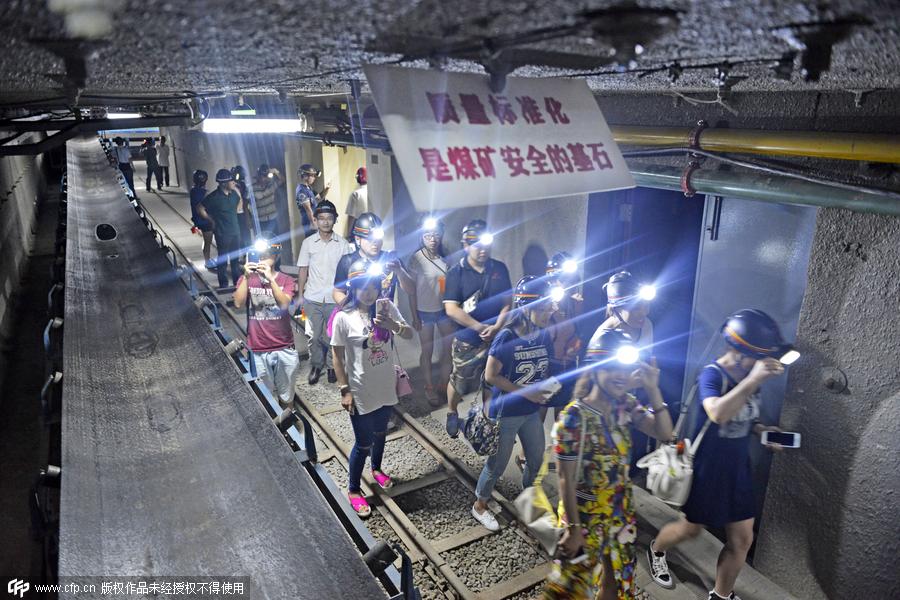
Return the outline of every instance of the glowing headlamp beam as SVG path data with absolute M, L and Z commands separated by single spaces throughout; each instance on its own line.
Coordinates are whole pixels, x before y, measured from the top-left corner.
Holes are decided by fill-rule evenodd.
M 565 290 L 561 287 L 556 286 L 556 287 L 551 288 L 549 298 L 554 302 L 561 302 L 565 295 Z
M 494 239 L 493 233 L 485 232 L 480 235 L 478 239 L 478 243 L 482 245 L 491 245 Z
M 566 259 L 562 264 L 562 271 L 565 273 L 575 273 L 577 269 L 577 261 L 570 259 Z
M 438 226 L 438 222 L 436 218 L 432 217 L 427 217 L 424 221 L 423 225 L 425 230 L 435 230 Z
M 371 233 L 372 239 L 377 240 L 382 240 L 385 235 L 384 229 L 380 227 L 373 228 Z
M 625 365 L 630 365 L 636 363 L 639 358 L 639 352 L 637 348 L 633 346 L 628 345 L 619 347 L 616 353 L 616 361 Z
M 655 286 L 651 285 L 642 285 L 639 291 L 639 297 L 641 300 L 650 301 L 656 298 L 657 292 Z
M 801 355 L 798 351 L 791 349 L 784 353 L 779 359 L 780 362 L 785 365 L 791 365 L 799 359 Z
M 254 243 L 254 249 L 258 252 L 264 252 L 269 249 L 270 245 L 270 241 L 262 238 L 258 238 Z
M 383 266 L 379 263 L 373 263 L 367 268 L 366 273 L 370 276 L 380 276 L 384 274 Z

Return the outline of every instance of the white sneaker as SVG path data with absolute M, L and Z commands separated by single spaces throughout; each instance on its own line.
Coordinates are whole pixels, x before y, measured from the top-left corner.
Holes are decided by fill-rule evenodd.
M 498 531 L 500 527 L 499 524 L 493 515 L 490 510 L 486 510 L 482 513 L 479 513 L 473 505 L 471 513 L 474 518 L 485 528 L 490 531 Z
M 649 569 L 651 577 L 657 584 L 666 589 L 673 589 L 675 585 L 674 581 L 669 571 L 666 558 L 665 553 L 661 556 L 652 550 L 655 539 L 651 541 L 647 551 L 647 556 L 649 564 Z

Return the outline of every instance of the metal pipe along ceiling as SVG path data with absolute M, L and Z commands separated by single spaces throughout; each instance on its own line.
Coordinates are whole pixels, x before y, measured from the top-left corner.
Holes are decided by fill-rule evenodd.
M 752 173 L 728 173 L 700 168 L 692 172 L 689 183 L 697 192 L 767 202 L 797 204 L 900 216 L 900 202 L 875 193 L 847 190 L 809 182 Z M 682 191 L 683 168 L 663 165 L 644 165 L 630 164 L 630 170 L 638 186 Z
M 758 130 L 704 129 L 697 134 L 698 148 L 709 151 L 823 158 L 890 163 L 900 163 L 900 136 L 890 135 L 825 132 L 803 132 Z M 690 139 L 696 130 L 688 127 L 664 127 L 612 126 L 611 131 L 616 142 L 623 145 L 662 147 L 682 146 L 686 148 L 691 146 Z

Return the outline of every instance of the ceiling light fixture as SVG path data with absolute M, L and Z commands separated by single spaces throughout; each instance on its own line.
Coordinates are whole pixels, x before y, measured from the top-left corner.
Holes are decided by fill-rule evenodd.
M 107 118 L 112 119 L 128 119 L 139 118 L 142 116 L 138 113 L 115 113 L 111 112 L 107 114 Z
M 247 119 L 215 118 L 206 118 L 201 125 L 203 133 L 231 134 L 268 133 L 290 133 L 303 132 L 305 123 L 299 119 L 267 119 L 263 118 Z

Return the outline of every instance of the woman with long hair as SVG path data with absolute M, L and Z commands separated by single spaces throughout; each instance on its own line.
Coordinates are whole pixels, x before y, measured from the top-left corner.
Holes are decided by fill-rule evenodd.
M 784 373 L 784 366 L 800 357 L 783 339 L 777 323 L 767 314 L 757 309 L 743 309 L 729 316 L 720 331 L 728 346 L 726 352 L 702 370 L 698 377 L 697 388 L 702 407 L 690 431 L 692 441 L 704 430 L 693 460 L 694 473 L 689 497 L 682 509 L 684 517 L 663 527 L 647 549 L 651 576 L 661 587 L 674 588 L 666 559 L 666 550 L 700 534 L 705 526 L 725 529 L 726 542 L 718 558 L 714 589 L 709 592 L 708 600 L 739 600 L 732 589 L 752 543 L 755 508 L 750 456 L 751 434 L 761 435 L 765 431 L 781 431 L 778 427 L 763 425 L 758 419 L 760 412 L 759 388 L 766 381 Z M 769 450 L 780 451 L 782 447 L 770 443 Z
M 405 339 L 412 338 L 412 330 L 406 323 L 391 300 L 379 297 L 384 274 L 380 264 L 360 258 L 350 265 L 348 272 L 348 294 L 341 310 L 335 314 L 331 341 L 334 367 L 340 392 L 342 407 L 349 412 L 355 440 L 349 458 L 348 493 L 350 504 L 359 516 L 368 517 L 371 510 L 361 490 L 361 478 L 367 457 L 371 457 L 371 473 L 377 484 L 386 489 L 392 486 L 391 478 L 381 470 L 388 424 L 393 407 L 398 401 L 396 391 L 396 376 L 392 336 L 397 335 Z
M 452 341 L 456 328 L 446 315 L 443 305 L 446 277 L 449 266 L 444 258 L 442 247 L 444 228 L 443 222 L 429 215 L 423 221 L 421 230 L 420 247 L 408 260 L 408 271 L 415 284 L 415 293 L 409 295 L 410 305 L 413 316 L 413 328 L 418 332 L 421 349 L 419 362 L 421 375 L 425 383 L 424 388 L 426 398 L 433 407 L 443 402 L 435 390 L 445 390 L 449 380 L 451 363 L 450 358 Z M 436 339 L 441 350 L 440 379 L 437 385 L 433 384 L 432 362 Z
M 544 598 L 548 600 L 592 598 L 603 600 L 632 600 L 634 596 L 636 517 L 629 474 L 629 457 L 631 449 L 631 423 L 640 431 L 661 440 L 668 440 L 672 434 L 672 422 L 659 389 L 659 372 L 653 359 L 648 363 L 640 361 L 638 349 L 624 332 L 609 329 L 596 337 L 586 351 L 585 362 L 589 377 L 585 395 L 574 400 L 563 410 L 553 429 L 553 438 L 559 484 L 560 505 L 559 514 L 561 523 L 565 528 L 558 550 L 560 561 L 554 565 L 545 587 Z M 648 406 L 641 405 L 629 391 L 638 387 L 646 391 Z

